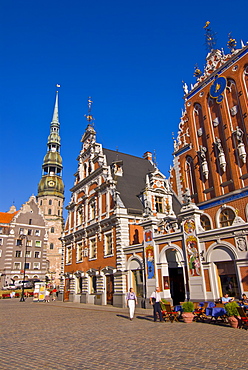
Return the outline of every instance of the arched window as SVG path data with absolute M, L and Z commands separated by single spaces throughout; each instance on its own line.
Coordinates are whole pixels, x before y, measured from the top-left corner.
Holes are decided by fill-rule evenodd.
M 50 250 L 54 249 L 54 244 L 52 243 L 50 243 Z
M 54 233 L 54 227 L 51 227 L 51 233 Z
M 220 214 L 220 226 L 222 227 L 231 226 L 235 218 L 235 214 L 233 210 L 229 208 L 225 208 L 227 209 L 222 210 Z
M 202 215 L 200 219 L 201 224 L 202 228 L 206 231 L 211 229 L 211 225 L 210 220 L 206 215 Z
M 52 200 L 50 198 L 49 203 L 49 205 L 52 205 Z
M 51 215 L 51 209 L 48 209 L 48 214 Z

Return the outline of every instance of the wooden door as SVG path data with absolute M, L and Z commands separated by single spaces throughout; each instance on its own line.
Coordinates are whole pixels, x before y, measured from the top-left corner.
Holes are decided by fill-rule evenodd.
M 114 286 L 114 278 L 113 274 L 109 274 L 111 275 L 106 275 L 106 284 L 107 300 L 107 304 L 113 304 L 113 300 Z

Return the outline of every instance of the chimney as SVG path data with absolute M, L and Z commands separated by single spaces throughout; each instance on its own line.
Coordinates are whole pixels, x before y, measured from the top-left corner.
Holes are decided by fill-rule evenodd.
M 148 160 L 152 162 L 152 153 L 147 151 L 147 152 L 144 153 L 143 158 Z

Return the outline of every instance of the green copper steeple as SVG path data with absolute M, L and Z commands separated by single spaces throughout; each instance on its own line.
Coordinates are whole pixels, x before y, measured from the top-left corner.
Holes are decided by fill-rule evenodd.
M 42 177 L 38 186 L 38 197 L 47 196 L 56 196 L 60 197 L 64 199 L 64 186 L 62 178 L 62 159 L 60 153 L 60 143 L 59 128 L 60 126 L 58 114 L 58 92 L 57 90 L 54 109 L 52 121 L 50 127 L 50 134 L 48 137 L 47 148 L 47 152 L 44 158 L 42 168 Z

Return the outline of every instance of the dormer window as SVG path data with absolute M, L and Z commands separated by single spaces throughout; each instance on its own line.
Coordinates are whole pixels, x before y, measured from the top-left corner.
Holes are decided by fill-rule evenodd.
M 155 196 L 155 207 L 157 212 L 159 213 L 163 213 L 163 198 L 158 196 Z

